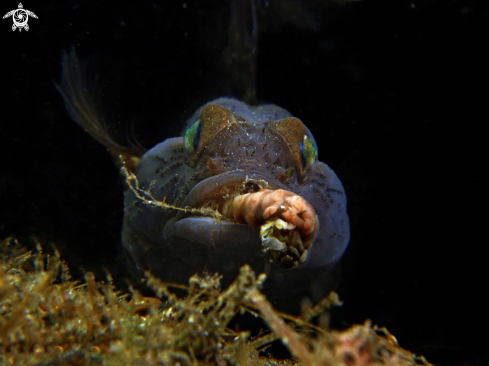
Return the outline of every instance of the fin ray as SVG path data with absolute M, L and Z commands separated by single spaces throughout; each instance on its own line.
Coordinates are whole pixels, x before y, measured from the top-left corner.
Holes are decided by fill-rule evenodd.
M 70 54 L 66 53 L 63 59 L 63 70 L 60 84 L 54 84 L 62 96 L 67 110 L 74 121 L 94 138 L 108 149 L 113 156 L 123 155 L 127 158 L 139 157 L 144 154 L 145 149 L 140 146 L 134 146 L 128 147 L 120 144 L 110 137 L 107 127 L 108 126 L 102 113 L 100 113 L 88 87 L 85 70 L 85 64 L 79 60 L 74 50 Z

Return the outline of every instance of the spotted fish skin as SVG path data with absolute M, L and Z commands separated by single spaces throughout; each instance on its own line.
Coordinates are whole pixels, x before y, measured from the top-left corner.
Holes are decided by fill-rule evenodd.
M 317 146 L 312 135 L 302 122 L 280 107 L 271 104 L 254 107 L 233 99 L 220 98 L 205 105 L 194 113 L 183 136 L 165 140 L 144 154 L 137 169 L 137 177 L 140 188 L 149 192 L 157 200 L 176 206 L 197 208 L 208 206 L 217 208 L 227 199 L 239 193 L 256 191 L 262 189 L 284 189 L 300 195 L 315 208 L 319 221 L 319 231 L 310 248 L 306 261 L 293 269 L 284 269 L 269 261 L 269 254 L 261 251 L 261 243 L 258 232 L 249 226 L 144 204 L 131 190 L 126 190 L 122 240 L 134 273 L 139 275 L 146 270 L 168 282 L 187 283 L 189 277 L 197 272 L 220 272 L 223 276 L 222 283 L 224 287 L 235 278 L 241 266 L 247 262 L 257 273 L 267 273 L 264 291 L 271 300 L 278 304 L 307 295 L 319 299 L 331 290 L 331 270 L 337 264 L 348 244 L 350 234 L 345 191 L 336 174 L 324 163 L 317 161 Z
M 271 104 L 254 107 L 233 99 L 219 98 L 199 108 L 189 120 L 183 136 L 165 140 L 148 151 L 129 140 L 130 146 L 119 143 L 110 136 L 109 125 L 96 100 L 100 92 L 91 88 L 87 78 L 86 63 L 79 60 L 74 51 L 64 55 L 61 83 L 56 86 L 72 119 L 94 138 L 106 147 L 120 168 L 122 159 L 130 172 L 136 173 L 140 188 L 148 192 L 158 201 L 164 201 L 175 206 L 198 208 L 205 206 L 218 209 L 227 200 L 244 193 L 282 189 L 299 195 L 316 211 L 319 227 L 315 238 L 307 251 L 307 257 L 301 254 L 299 264 L 293 268 L 285 269 L 270 261 L 270 252 L 263 252 L 259 232 L 251 226 L 144 204 L 126 184 L 122 241 L 132 273 L 139 278 L 147 270 L 166 281 L 187 284 L 189 277 L 198 272 L 220 272 L 223 276 L 221 282 L 224 288 L 235 279 L 241 266 L 248 263 L 255 272 L 268 274 L 263 290 L 276 307 L 283 310 L 291 309 L 288 304 L 299 304 L 301 296 L 306 295 L 320 301 L 334 286 L 337 264 L 349 242 L 349 225 L 344 188 L 336 175 L 327 165 L 317 160 L 317 146 L 313 136 L 304 124 L 284 109 Z

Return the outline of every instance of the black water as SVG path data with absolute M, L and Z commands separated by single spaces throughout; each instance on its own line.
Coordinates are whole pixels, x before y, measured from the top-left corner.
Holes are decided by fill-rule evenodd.
M 298 2 L 269 0 L 269 8 L 262 9 L 257 86 L 258 99 L 281 105 L 303 120 L 315 136 L 319 146 L 319 157 L 336 171 L 346 187 L 352 224 L 352 239 L 343 259 L 342 283 L 338 291 L 345 305 L 332 313 L 332 326 L 340 328 L 369 319 L 388 328 L 404 347 L 439 365 L 486 365 L 484 328 L 487 324 L 483 298 L 489 277 L 485 262 L 488 152 L 484 128 L 487 123 L 487 57 L 488 7 L 481 1 L 359 1 L 346 3 Z M 102 110 L 121 139 L 133 123 L 136 137 L 147 147 L 181 133 L 181 121 L 200 105 L 222 94 L 228 88 L 222 80 L 220 57 L 227 41 L 229 1 L 209 5 L 199 1 L 173 2 L 162 1 L 137 3 L 64 1 L 23 2 L 40 19 L 29 19 L 30 31 L 11 31 L 12 18 L 0 21 L 1 110 L 0 123 L 0 237 L 14 235 L 30 246 L 34 235 L 46 245 L 53 241 L 70 263 L 76 276 L 83 275 L 78 266 L 103 276 L 102 265 L 123 279 L 123 270 L 117 264 L 123 190 L 119 176 L 106 150 L 70 121 L 52 81 L 59 81 L 62 54 L 74 45 L 81 58 L 89 58 L 93 75 L 99 75 Z M 16 3 L 1 2 L 4 13 L 17 7 Z

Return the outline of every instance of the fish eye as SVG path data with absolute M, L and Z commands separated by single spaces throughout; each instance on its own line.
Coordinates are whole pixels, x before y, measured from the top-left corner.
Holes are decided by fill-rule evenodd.
M 303 174 L 307 172 L 310 169 L 317 159 L 318 152 L 314 140 L 307 135 L 303 135 L 302 143 L 301 148 L 301 157 L 303 169 Z
M 202 126 L 200 122 L 200 118 L 196 120 L 187 128 L 187 130 L 185 133 L 184 141 L 186 150 L 190 155 L 194 155 L 198 146 L 200 141 L 201 133 Z

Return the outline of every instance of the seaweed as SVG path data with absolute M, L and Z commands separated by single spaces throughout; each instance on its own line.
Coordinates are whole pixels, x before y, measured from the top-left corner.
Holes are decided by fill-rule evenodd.
M 221 289 L 219 274 L 194 275 L 187 286 L 165 283 L 146 272 L 146 281 L 158 297 L 144 297 L 134 288 L 127 294 L 117 291 L 109 274 L 105 281 L 96 281 L 93 273 L 87 271 L 84 282 L 72 280 L 67 265 L 56 250 L 53 255 L 43 254 L 39 245 L 37 252 L 27 251 L 11 237 L 0 242 L 0 365 L 33 365 L 40 366 L 77 365 L 338 365 L 430 365 L 425 359 L 400 348 L 395 338 L 386 329 L 373 326 L 369 321 L 343 331 L 331 331 L 313 324 L 309 321 L 332 305 L 341 304 L 335 292 L 314 307 L 310 307 L 301 317 L 293 317 L 275 311 L 260 290 L 266 275 L 256 276 L 247 265 L 242 267 L 239 276 L 227 289 Z M 249 331 L 233 331 L 227 327 L 231 319 L 240 312 L 248 312 L 263 319 L 271 330 L 252 337 Z M 290 351 L 294 358 L 280 361 L 261 355 L 259 351 L 276 339 L 280 339 Z M 173 288 L 185 289 L 185 296 L 177 296 Z

